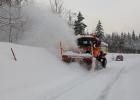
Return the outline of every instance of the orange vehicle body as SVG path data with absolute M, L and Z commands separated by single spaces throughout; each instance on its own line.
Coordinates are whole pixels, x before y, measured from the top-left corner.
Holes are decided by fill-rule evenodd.
M 70 54 L 66 53 L 62 53 L 62 59 L 63 61 L 68 63 L 73 62 L 80 62 L 78 63 L 83 64 L 85 65 L 86 63 L 86 68 L 90 69 L 92 68 L 93 58 L 95 58 L 95 59 L 99 56 L 100 52 L 101 41 L 97 38 L 93 36 L 81 36 L 83 37 L 79 37 L 77 40 L 77 44 L 79 49 L 79 53 L 75 52 L 77 53 Z M 62 47 L 61 48 L 62 50 Z
M 93 47 L 92 54 L 94 58 L 95 56 L 95 59 L 98 55 L 100 51 L 100 48 L 98 47 L 94 48 Z

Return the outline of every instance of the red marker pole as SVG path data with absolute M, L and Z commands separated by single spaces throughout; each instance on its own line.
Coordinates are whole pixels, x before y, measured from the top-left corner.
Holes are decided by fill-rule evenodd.
M 11 47 L 11 51 L 13 55 L 15 61 L 17 61 L 15 54 L 12 48 Z

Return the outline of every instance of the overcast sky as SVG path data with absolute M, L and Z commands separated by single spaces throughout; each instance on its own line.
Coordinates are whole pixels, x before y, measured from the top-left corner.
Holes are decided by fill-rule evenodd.
M 76 12 L 80 11 L 83 15 L 85 17 L 85 21 L 88 26 L 88 30 L 90 31 L 94 31 L 98 20 L 101 20 L 102 24 L 103 24 L 104 30 L 106 33 L 117 32 L 125 31 L 126 32 L 132 32 L 134 29 L 136 33 L 140 33 L 140 0 L 63 0 L 64 2 L 64 7 L 68 9 L 70 9 L 74 12 Z M 48 3 L 49 0 L 39 0 Z

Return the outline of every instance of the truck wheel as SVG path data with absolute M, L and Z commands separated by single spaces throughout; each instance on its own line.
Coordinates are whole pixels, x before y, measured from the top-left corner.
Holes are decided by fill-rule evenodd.
M 105 68 L 106 68 L 107 63 L 107 59 L 105 57 L 102 62 L 102 67 Z
M 66 56 L 68 55 L 63 55 L 62 58 L 63 61 L 67 63 L 70 63 L 71 61 L 71 57 Z
M 92 66 L 92 58 L 84 58 L 83 61 L 83 67 L 84 65 L 87 70 L 91 70 Z

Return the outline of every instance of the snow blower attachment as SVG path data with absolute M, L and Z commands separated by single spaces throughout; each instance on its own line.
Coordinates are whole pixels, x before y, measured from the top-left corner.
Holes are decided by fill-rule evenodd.
M 99 63 L 102 63 L 100 64 L 102 68 L 105 68 L 107 60 L 106 62 L 106 60 L 105 56 L 107 53 L 107 44 L 102 42 L 97 38 L 95 36 L 87 35 L 82 35 L 77 38 L 77 40 L 78 50 L 64 50 L 61 43 L 60 44 L 61 53 L 62 57 L 62 60 L 67 63 L 76 62 L 77 62 L 81 65 L 88 69 L 89 71 L 93 66 L 95 69 L 99 69 Z

